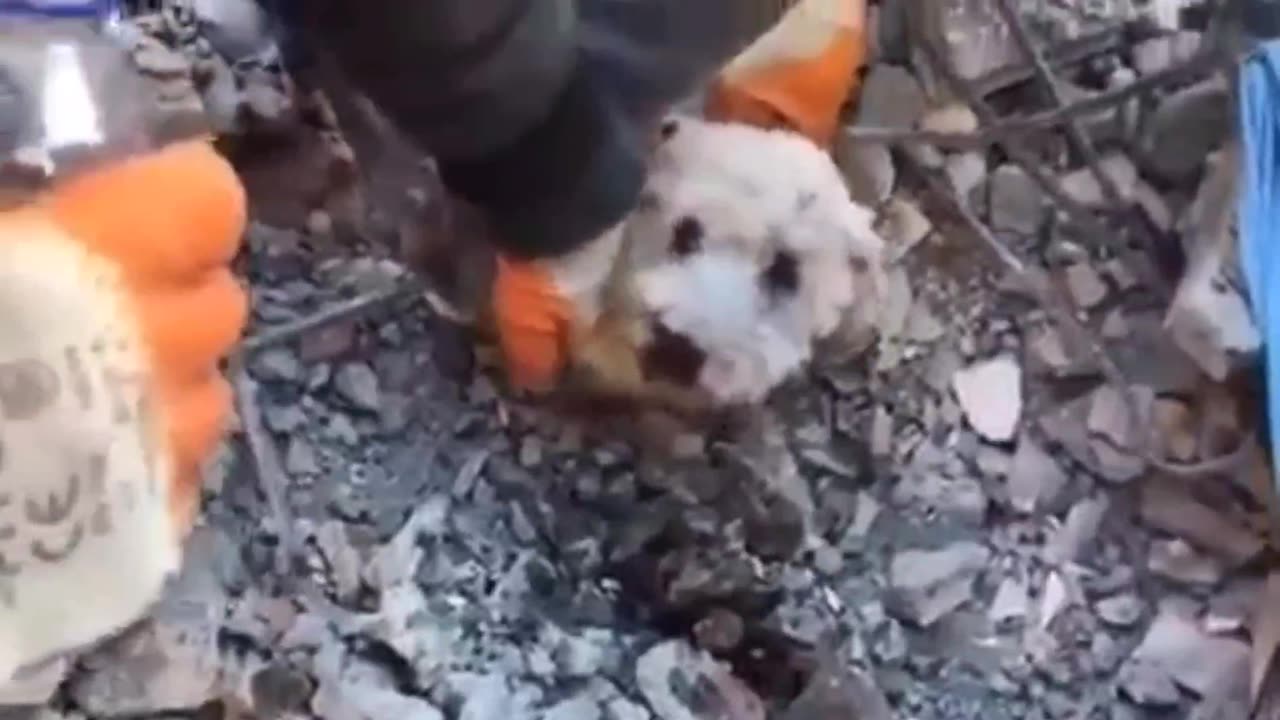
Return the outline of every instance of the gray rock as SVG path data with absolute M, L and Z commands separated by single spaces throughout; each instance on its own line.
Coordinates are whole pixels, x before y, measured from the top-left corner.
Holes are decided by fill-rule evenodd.
M 273 663 L 253 674 L 250 680 L 250 689 L 255 716 L 266 720 L 271 720 L 302 709 L 306 704 L 313 690 L 313 683 L 306 674 L 296 669 L 277 663 Z
M 292 475 L 296 476 L 319 475 L 322 469 L 315 450 L 311 443 L 305 438 L 301 436 L 294 436 L 289 442 L 285 459 L 285 469 Z
M 973 583 L 990 558 L 990 550 L 974 542 L 961 541 L 936 551 L 914 550 L 899 552 L 892 560 L 889 573 L 890 593 L 889 606 L 897 617 L 922 627 L 931 626 L 941 618 L 969 601 L 973 594 Z
M 901 67 L 888 64 L 878 64 L 871 69 L 862 83 L 856 118 L 856 125 L 871 127 L 913 128 L 926 111 L 926 98 L 918 81 L 912 73 Z
M 1217 80 L 1209 80 L 1176 92 L 1160 103 L 1144 130 L 1143 145 L 1143 165 L 1147 172 L 1166 182 L 1181 183 L 1190 180 L 1201 167 L 1211 152 L 1221 146 L 1229 131 L 1232 114 L 1230 93 L 1225 84 Z
M 334 386 L 340 397 L 357 409 L 369 412 L 375 412 L 379 409 L 381 396 L 377 375 L 369 365 L 362 363 L 352 363 L 344 366 L 338 370 L 334 378 Z
M 879 206 L 889 198 L 893 191 L 896 180 L 897 172 L 889 147 L 882 144 L 857 142 L 842 136 L 837 140 L 834 157 L 854 200 L 872 207 Z
M 1007 442 L 1014 439 L 1022 410 L 1022 374 L 1020 366 L 1013 357 L 1006 355 L 977 363 L 959 371 L 952 377 L 952 387 L 970 424 L 979 435 L 993 442 Z
M 268 429 L 275 433 L 282 434 L 288 434 L 293 433 L 306 425 L 307 418 L 305 412 L 296 404 L 288 405 L 268 405 L 263 410 L 264 423 Z
M 280 382 L 297 383 L 301 381 L 305 373 L 304 369 L 296 355 L 287 349 L 277 348 L 267 350 L 259 354 L 252 362 L 250 366 L 253 373 L 259 380 L 270 382 Z
M 938 513 L 950 516 L 969 525 L 980 526 L 986 514 L 988 501 L 981 484 L 973 477 L 961 477 L 953 478 L 939 473 L 926 470 L 918 470 L 907 474 L 898 480 L 893 493 L 894 504 L 900 507 L 923 511 L 929 514 Z
M 1107 287 L 1101 276 L 1089 262 L 1080 262 L 1069 266 L 1065 272 L 1065 279 L 1072 298 L 1077 307 L 1084 309 L 1092 309 L 1102 302 L 1107 296 Z
M 1063 191 L 1077 202 L 1087 207 L 1101 207 L 1107 204 L 1107 199 L 1097 177 L 1089 166 L 1069 172 L 1060 178 Z M 1127 156 L 1115 153 L 1104 156 L 1100 161 L 1100 170 L 1111 178 L 1120 194 L 1122 200 L 1131 200 L 1135 194 L 1138 182 L 1137 168 Z
M 1102 599 L 1095 604 L 1095 612 L 1102 621 L 1111 626 L 1124 629 L 1132 627 L 1141 620 L 1144 610 L 1144 604 L 1140 597 L 1131 593 Z
M 1142 642 L 1131 657 L 1131 662 L 1150 665 L 1162 669 L 1180 686 L 1203 697 L 1222 685 L 1248 675 L 1250 651 L 1248 644 L 1238 639 L 1213 636 L 1204 631 L 1197 622 L 1172 611 L 1161 611 L 1152 624 Z
M 1175 706 L 1179 703 L 1180 695 L 1172 679 L 1164 669 L 1155 664 L 1143 662 L 1128 662 L 1121 670 L 1119 680 L 1120 686 L 1126 695 L 1139 705 L 1150 707 L 1167 708 Z
M 1046 217 L 1044 194 L 1021 167 L 1011 164 L 1005 164 L 995 169 L 989 177 L 989 211 L 990 221 L 994 229 L 1008 231 L 1030 235 L 1036 233 L 1041 227 Z

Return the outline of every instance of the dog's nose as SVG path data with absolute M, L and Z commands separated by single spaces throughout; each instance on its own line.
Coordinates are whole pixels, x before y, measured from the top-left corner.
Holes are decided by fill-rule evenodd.
M 706 353 L 687 336 L 673 331 L 659 320 L 654 320 L 651 325 L 651 341 L 643 351 L 642 360 L 642 370 L 647 380 L 665 380 L 681 386 L 690 387 L 696 384 L 707 358 Z

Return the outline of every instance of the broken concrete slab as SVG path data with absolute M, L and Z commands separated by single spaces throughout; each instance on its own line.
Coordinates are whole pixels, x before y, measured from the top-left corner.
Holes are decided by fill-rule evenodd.
M 1173 478 L 1153 477 L 1142 486 L 1140 515 L 1144 523 L 1151 527 L 1185 539 L 1229 562 L 1232 567 L 1240 567 L 1256 559 L 1265 549 L 1266 542 L 1242 522 L 1198 501 L 1183 483 Z
M 952 387 L 969 423 L 979 435 L 993 442 L 1009 442 L 1014 438 L 1022 411 L 1022 370 L 1016 359 L 1009 355 L 1004 355 L 974 364 L 959 371 L 953 376 Z
M 973 583 L 985 567 L 990 557 L 990 550 L 974 542 L 960 541 L 938 550 L 910 550 L 899 552 L 892 560 L 889 573 L 890 597 L 886 605 L 896 617 L 921 627 L 929 627 L 943 617 L 971 600 L 973 596 Z
M 1152 623 L 1142 642 L 1130 658 L 1134 662 L 1147 663 L 1163 669 L 1180 686 L 1202 697 L 1212 692 L 1215 688 L 1237 676 L 1247 677 L 1249 669 L 1249 646 L 1241 640 L 1213 636 L 1204 631 L 1196 622 L 1175 612 L 1162 611 Z

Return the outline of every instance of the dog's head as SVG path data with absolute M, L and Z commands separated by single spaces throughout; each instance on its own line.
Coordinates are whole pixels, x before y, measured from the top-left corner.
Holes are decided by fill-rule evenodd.
M 887 289 L 881 258 L 884 244 L 872 229 L 873 213 L 851 200 L 837 168 L 827 154 L 806 139 L 793 133 L 677 117 L 668 119 L 653 157 L 648 184 L 626 230 L 624 283 L 648 322 L 644 351 L 646 374 L 706 391 L 717 403 L 757 402 L 810 358 L 812 343 L 843 327 L 872 327 Z

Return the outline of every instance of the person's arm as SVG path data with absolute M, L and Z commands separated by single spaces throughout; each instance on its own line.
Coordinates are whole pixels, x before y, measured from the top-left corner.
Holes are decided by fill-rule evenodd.
M 644 181 L 644 161 L 653 128 L 664 113 L 780 17 L 790 3 L 768 0 L 425 0 L 371 3 L 354 0 L 264 0 L 311 46 L 332 54 L 350 82 L 368 95 L 406 134 L 437 159 L 448 187 L 484 209 L 496 223 L 502 252 L 521 258 L 555 257 L 573 251 L 618 222 L 631 208 Z

